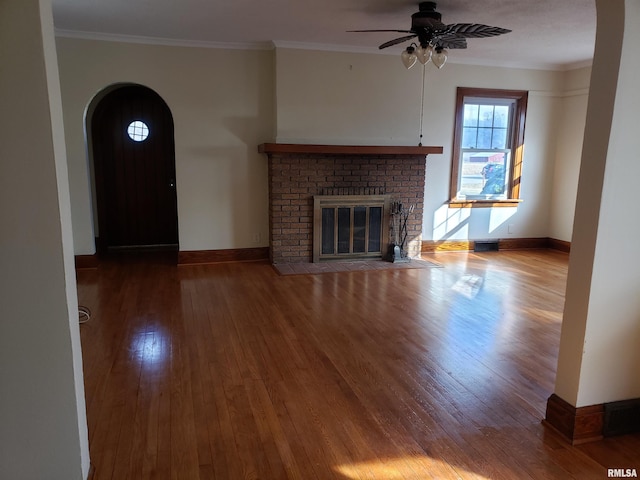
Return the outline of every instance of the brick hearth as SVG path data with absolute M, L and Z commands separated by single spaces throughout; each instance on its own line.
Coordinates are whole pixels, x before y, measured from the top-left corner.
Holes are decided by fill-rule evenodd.
M 421 241 L 426 161 L 426 155 L 433 153 L 442 153 L 442 147 L 337 146 L 278 144 L 264 144 L 259 146 L 259 152 L 267 154 L 269 163 L 269 222 L 270 258 L 273 263 L 304 263 L 312 261 L 313 235 L 313 196 L 342 191 L 349 194 L 371 191 L 380 192 L 391 195 L 392 200 L 416 207 L 407 222 L 408 242 L 407 250 L 410 256 L 418 256 L 421 249 Z

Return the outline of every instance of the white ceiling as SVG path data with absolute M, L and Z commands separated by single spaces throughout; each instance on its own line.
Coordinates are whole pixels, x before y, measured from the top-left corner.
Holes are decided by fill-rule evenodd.
M 158 43 L 249 48 L 269 48 L 273 45 L 301 48 L 363 52 L 378 52 L 378 44 L 403 35 L 392 33 L 350 33 L 346 30 L 363 29 L 410 29 L 410 15 L 418 10 L 418 1 L 408 0 L 166 0 L 53 0 L 54 22 L 58 35 Z M 449 62 L 565 70 L 590 64 L 595 38 L 595 0 L 442 0 L 437 4 L 444 23 L 479 23 L 511 29 L 512 33 L 492 38 L 468 39 L 468 49 L 450 51 Z M 386 49 L 382 53 L 399 54 L 408 43 Z

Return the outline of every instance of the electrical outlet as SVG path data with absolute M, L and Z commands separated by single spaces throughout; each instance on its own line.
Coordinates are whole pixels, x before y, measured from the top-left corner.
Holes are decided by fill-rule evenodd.
M 515 225 L 513 224 L 508 224 L 508 234 L 514 234 L 515 232 Z
M 261 234 L 259 233 L 255 233 L 253 236 L 253 243 L 259 244 L 261 241 Z

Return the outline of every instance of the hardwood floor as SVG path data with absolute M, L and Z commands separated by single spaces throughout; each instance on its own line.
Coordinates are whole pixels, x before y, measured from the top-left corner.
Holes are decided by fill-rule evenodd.
M 573 448 L 541 425 L 547 398 L 553 391 L 568 255 L 543 250 L 476 254 L 448 253 L 429 255 L 445 268 L 278 276 L 269 264 L 260 262 L 176 267 L 156 256 L 144 260 L 127 258 L 102 263 L 98 269 L 78 271 L 79 302 L 92 310 L 92 319 L 81 328 L 93 479 L 385 479 L 604 479 L 608 468 L 640 468 L 640 435 L 629 435 Z

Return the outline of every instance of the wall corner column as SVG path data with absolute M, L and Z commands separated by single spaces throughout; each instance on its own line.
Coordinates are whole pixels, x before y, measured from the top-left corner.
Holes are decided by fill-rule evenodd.
M 56 478 L 74 480 L 88 478 L 90 466 L 73 250 L 70 197 L 59 78 L 52 12 L 51 0 L 2 0 L 0 4 L 0 56 L 3 68 L 0 77 L 0 176 L 3 180 L 0 208 L 2 231 L 0 238 L 0 368 L 2 427 L 0 431 L 0 462 L 3 478 Z
M 640 219 L 624 206 L 637 204 L 637 190 L 635 184 L 640 176 L 640 166 L 637 161 L 637 144 L 635 131 L 628 126 L 636 122 L 640 93 L 636 85 L 640 69 L 640 59 L 636 54 L 636 46 L 640 41 L 640 31 L 635 27 L 640 21 L 640 4 L 633 0 L 606 1 L 596 0 L 598 20 L 595 51 L 591 80 L 572 240 L 555 389 L 548 401 L 545 423 L 558 431 L 573 444 L 600 438 L 607 429 L 605 412 L 608 406 L 617 402 L 640 398 L 640 379 L 637 375 L 637 366 L 640 362 L 638 347 L 640 340 L 640 300 L 637 293 L 640 289 L 640 278 L 634 265 L 640 262 L 637 240 L 640 235 Z

